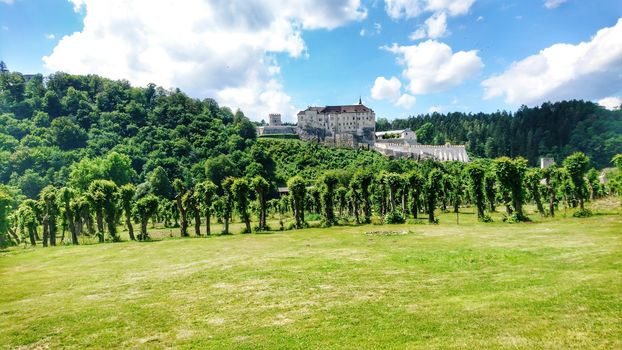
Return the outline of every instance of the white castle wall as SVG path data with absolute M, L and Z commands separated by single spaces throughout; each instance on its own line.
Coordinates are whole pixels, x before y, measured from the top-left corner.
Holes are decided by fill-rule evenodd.
M 417 145 L 398 143 L 376 143 L 374 146 L 377 151 L 388 156 L 404 157 L 433 158 L 442 161 L 454 161 L 469 162 L 469 158 L 464 145 L 427 145 L 415 144 Z

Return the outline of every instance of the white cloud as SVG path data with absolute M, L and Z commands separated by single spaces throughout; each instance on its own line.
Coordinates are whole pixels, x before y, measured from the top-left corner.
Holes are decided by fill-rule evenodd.
M 55 35 L 53 34 L 44 34 L 44 36 L 46 39 L 51 40 L 55 39 Z
M 608 97 L 598 100 L 598 104 L 610 110 L 619 110 L 621 105 L 622 105 L 622 98 L 618 97 Z
M 382 26 L 380 23 L 374 22 L 372 27 L 371 30 L 368 30 L 364 28 L 360 30 L 359 35 L 363 37 L 366 36 L 372 36 L 380 34 L 382 31 Z
M 427 28 L 427 36 L 433 39 L 442 37 L 446 35 L 447 29 L 447 18 L 445 13 L 441 12 L 434 15 L 429 18 L 424 22 Z
M 422 13 L 426 11 L 436 13 L 444 12 L 452 16 L 456 16 L 463 15 L 468 13 L 475 0 L 385 0 L 385 10 L 392 19 L 411 18 L 419 16 Z
M 546 7 L 548 9 L 554 9 L 558 7 L 562 4 L 566 2 L 568 0 L 545 0 L 544 3 L 544 7 Z
M 409 94 L 402 94 L 399 99 L 395 102 L 395 105 L 398 106 L 402 107 L 406 109 L 410 108 L 415 105 L 416 101 L 416 97 Z
M 447 16 L 456 16 L 463 15 L 468 13 L 475 0 L 385 0 L 385 10 L 390 17 L 394 19 L 409 18 L 416 17 L 425 12 L 432 12 L 431 16 L 426 19 L 423 25 L 419 25 L 421 26 L 408 37 L 412 40 L 417 40 L 427 38 L 435 39 L 443 37 L 448 34 L 447 27 Z
M 4 3 L 10 5 L 14 3 L 14 0 L 0 0 L 0 3 Z
M 393 76 L 389 79 L 382 77 L 377 77 L 371 90 L 371 95 L 373 99 L 380 100 L 387 100 L 395 102 L 400 98 L 400 92 L 402 85 L 398 78 Z
M 414 105 L 416 101 L 415 97 L 407 93 L 401 94 L 402 83 L 394 76 L 389 79 L 382 77 L 377 77 L 371 90 L 371 95 L 374 100 L 387 100 L 397 106 L 408 109 Z
M 536 54 L 514 63 L 504 72 L 483 81 L 482 85 L 485 90 L 485 98 L 504 96 L 506 102 L 517 104 L 535 104 L 549 100 L 557 100 L 579 98 L 592 100 L 602 98 L 619 92 L 622 87 L 622 17 L 614 26 L 602 29 L 588 42 L 582 42 L 576 45 L 559 43 L 542 50 Z
M 484 17 L 482 16 L 478 16 L 480 17 L 477 17 L 476 21 L 479 22 L 484 20 Z
M 452 52 L 451 48 L 447 45 L 433 40 L 428 40 L 417 45 L 407 46 L 398 46 L 394 44 L 390 47 L 384 47 L 384 49 L 398 55 L 398 63 L 404 66 L 403 76 L 409 81 L 408 89 L 413 95 L 440 92 L 452 87 L 462 84 L 466 80 L 479 74 L 484 66 L 476 50 Z
M 276 0 L 188 0 L 181 3 L 171 0 L 156 1 L 144 0 L 127 1 L 123 0 L 69 0 L 77 11 L 85 11 L 84 27 L 81 31 L 62 38 L 49 56 L 43 58 L 46 67 L 51 71 L 61 70 L 78 74 L 94 73 L 115 79 L 127 79 L 138 86 L 152 82 L 167 87 L 178 87 L 195 97 L 216 97 L 220 103 L 241 108 L 249 117 L 260 120 L 269 112 L 287 113 L 293 109 L 288 96 L 279 82 L 279 67 L 272 55 L 276 53 L 284 53 L 295 58 L 308 54 L 302 36 L 303 30 L 324 29 L 329 30 L 366 17 L 367 13 L 359 0 L 303 0 L 292 2 Z
M 436 105 L 429 107 L 428 110 L 429 113 L 441 113 L 442 111 L 442 107 L 437 105 Z

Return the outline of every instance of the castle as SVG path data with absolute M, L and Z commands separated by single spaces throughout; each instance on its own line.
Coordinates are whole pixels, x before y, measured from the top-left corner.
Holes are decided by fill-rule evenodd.
M 269 126 L 261 126 L 257 128 L 257 135 L 262 136 L 280 134 L 296 134 L 303 140 L 320 143 L 330 146 L 356 148 L 373 149 L 389 157 L 410 158 L 419 160 L 430 158 L 442 161 L 457 161 L 468 162 L 469 158 L 464 145 L 424 145 L 417 143 L 416 133 L 410 129 L 375 132 L 375 113 L 359 99 L 358 104 L 320 107 L 309 107 L 297 114 L 297 127 L 282 125 L 280 114 L 269 114 Z
M 358 148 L 362 147 L 369 148 L 374 145 L 375 137 L 375 114 L 373 110 L 363 105 L 360 98 L 358 104 L 354 105 L 324 106 L 326 107 L 308 107 L 305 111 L 300 111 L 297 115 L 297 125 L 298 133 L 301 139 L 311 141 L 317 141 L 328 145 Z

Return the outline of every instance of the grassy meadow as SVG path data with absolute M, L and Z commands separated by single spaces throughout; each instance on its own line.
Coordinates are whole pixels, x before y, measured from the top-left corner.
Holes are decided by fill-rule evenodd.
M 324 349 L 482 348 L 489 349 L 607 349 L 622 348 L 622 220 L 618 199 L 592 203 L 597 215 L 579 220 L 561 210 L 555 220 L 530 214 L 534 223 L 504 224 L 497 213 L 494 224 L 477 223 L 471 208 L 464 208 L 457 225 L 455 214 L 440 214 L 440 225 L 424 224 L 345 226 L 257 234 L 178 239 L 178 229 L 151 229 L 152 242 L 128 242 L 45 248 L 16 247 L 0 253 L 0 348 L 41 349 L 73 348 Z M 271 227 L 279 226 L 273 218 Z M 232 232 L 240 231 L 237 223 Z M 214 225 L 215 233 L 222 227 Z

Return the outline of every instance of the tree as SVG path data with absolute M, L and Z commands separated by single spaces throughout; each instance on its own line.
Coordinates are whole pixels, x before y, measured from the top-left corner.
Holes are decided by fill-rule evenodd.
M 442 174 L 440 170 L 436 169 L 433 169 L 429 172 L 425 188 L 426 192 L 426 197 L 428 214 L 428 218 L 430 223 L 436 223 L 434 212 L 436 208 L 437 202 L 437 196 L 441 189 L 440 186 L 441 186 Z
M 360 198 L 363 204 L 364 223 L 371 223 L 371 204 L 370 187 L 372 183 L 373 179 L 372 175 L 369 171 L 365 170 L 360 170 L 355 172 L 351 180 L 356 184 L 357 189 L 360 190 Z
M 511 196 L 512 206 L 516 213 L 517 219 L 521 221 L 526 219 L 523 213 L 522 205 L 524 200 L 524 191 L 523 187 L 524 181 L 524 177 L 527 167 L 527 162 L 524 158 L 520 157 L 513 159 L 506 157 L 501 157 L 494 160 L 495 173 L 503 192 L 509 193 Z
M 495 203 L 496 205 L 496 191 L 495 184 L 496 180 L 494 172 L 490 171 L 486 171 L 486 174 L 484 178 L 484 189 L 487 201 L 488 201 L 489 207 L 490 212 L 495 212 L 496 210 Z
M 554 218 L 555 210 L 555 206 L 557 199 L 556 199 L 558 179 L 559 179 L 559 174 L 558 170 L 556 166 L 552 166 L 547 168 L 542 169 L 542 174 L 545 181 L 545 185 L 549 196 L 549 215 Z
M 343 217 L 344 213 L 344 209 L 345 209 L 347 205 L 347 201 L 348 191 L 345 187 L 338 187 L 335 192 L 335 193 L 338 203 L 339 217 Z
M 117 186 L 121 186 L 130 183 L 137 173 L 133 170 L 130 157 L 124 154 L 122 154 L 113 151 L 108 153 L 103 161 L 103 166 L 104 178 L 113 181 Z
M 132 203 L 134 196 L 136 192 L 134 185 L 130 184 L 127 184 L 120 187 L 119 192 L 121 203 L 125 216 L 125 223 L 129 233 L 130 240 L 135 240 L 132 222 L 131 218 L 132 216 Z
M 8 68 L 7 67 L 7 66 L 4 61 L 0 61 L 0 74 L 9 72 Z
M 8 236 L 10 228 L 10 223 L 9 214 L 12 208 L 13 204 L 13 199 L 9 193 L 0 188 L 0 248 L 7 246 L 9 241 Z
M 483 220 L 485 217 L 484 206 L 485 208 L 484 200 L 485 202 L 484 188 L 485 174 L 485 170 L 480 164 L 476 163 L 472 163 L 467 166 L 466 171 L 469 177 L 469 185 L 471 192 L 473 200 L 474 199 L 477 209 L 477 214 L 478 220 Z
M 563 163 L 569 175 L 573 185 L 574 189 L 574 194 L 579 201 L 580 210 L 584 211 L 585 189 L 586 184 L 584 177 L 588 169 L 589 163 L 589 159 L 584 153 L 580 152 L 575 152 L 566 158 Z
M 322 185 L 322 194 L 321 192 L 324 221 L 325 225 L 330 226 L 336 223 L 334 212 L 334 207 L 335 187 L 337 183 L 337 178 L 334 173 L 328 172 L 323 175 L 321 179 Z
M 263 177 L 258 175 L 252 179 L 252 185 L 257 195 L 257 199 L 259 206 L 259 230 L 263 231 L 267 230 L 266 218 L 267 214 L 267 209 L 266 204 L 268 191 L 271 185 Z
M 192 189 L 185 193 L 182 199 L 182 203 L 188 213 L 189 212 L 193 214 L 194 220 L 195 236 L 201 236 L 200 229 L 201 222 L 200 218 L 200 214 L 199 203 L 197 196 Z
M 157 166 L 152 172 L 149 177 L 149 182 L 151 189 L 152 193 L 163 198 L 172 199 L 173 188 L 165 170 L 162 166 Z
M 72 239 L 72 244 L 78 245 L 77 231 L 74 220 L 74 214 L 70 204 L 75 196 L 75 192 L 72 188 L 64 187 L 58 191 L 58 196 L 61 202 L 64 207 L 64 214 L 68 224 Z
M 218 210 L 222 216 L 224 227 L 223 234 L 229 234 L 229 221 L 231 220 L 233 207 L 234 203 L 234 195 L 232 189 L 232 187 L 235 182 L 235 178 L 231 177 L 226 177 L 222 183 L 223 196 L 219 201 Z
M 196 185 L 195 196 L 197 196 L 197 200 L 202 204 L 205 212 L 206 222 L 206 236 L 211 234 L 210 220 L 212 207 L 217 188 L 213 182 L 207 180 Z
M 250 190 L 250 186 L 247 180 L 243 178 L 236 178 L 231 187 L 231 191 L 235 200 L 235 206 L 241 218 L 245 224 L 245 233 L 251 233 L 250 218 L 248 209 L 249 201 Z
M 86 145 L 87 137 L 86 132 L 69 117 L 58 117 L 51 122 L 50 133 L 60 148 L 64 150 L 69 150 L 77 148 L 81 148 Z
M 98 234 L 100 243 L 104 243 L 104 235 L 103 224 L 105 220 L 108 233 L 113 241 L 117 241 L 121 238 L 117 235 L 116 226 L 117 210 L 118 188 L 116 184 L 109 180 L 94 180 L 89 187 L 89 191 L 96 213 L 98 229 Z
M 21 227 L 25 228 L 27 230 L 29 239 L 31 246 L 36 246 L 36 239 L 38 222 L 37 217 L 35 210 L 37 205 L 35 201 L 31 199 L 27 199 L 21 203 L 17 211 L 17 216 Z
M 393 173 L 385 173 L 382 179 L 384 184 L 388 187 L 389 191 L 389 197 L 390 211 L 392 212 L 396 210 L 395 205 L 395 198 L 397 190 L 402 184 L 402 179 L 399 174 Z
M 305 222 L 304 211 L 304 206 L 307 192 L 306 185 L 302 177 L 298 176 L 294 176 L 288 180 L 288 187 L 293 203 L 292 207 L 293 209 L 295 221 L 295 225 L 297 229 L 302 229 Z
M 136 201 L 136 211 L 140 220 L 141 226 L 140 233 L 137 238 L 142 241 L 149 239 L 147 228 L 148 222 L 151 217 L 157 212 L 159 203 L 157 197 L 152 194 L 149 194 L 141 198 Z
M 413 218 L 417 219 L 419 210 L 419 201 L 420 195 L 424 187 L 424 180 L 418 169 L 415 169 L 407 173 L 406 180 L 410 188 L 411 198 L 410 202 L 411 204 L 411 211 Z
M 541 169 L 537 168 L 531 168 L 527 170 L 525 177 L 525 184 L 533 199 L 536 204 L 537 209 L 541 216 L 545 216 L 545 213 L 541 198 L 541 186 L 540 181 L 544 178 Z
M 182 200 L 186 192 L 185 184 L 179 179 L 175 179 L 173 182 L 173 187 L 175 191 L 175 198 L 178 210 L 180 217 L 180 223 L 181 237 L 188 237 L 189 235 L 187 231 L 188 224 L 187 219 L 187 211 L 182 202 Z
M 423 124 L 420 128 L 415 131 L 418 143 L 423 144 L 432 144 L 434 139 L 434 126 L 433 124 L 428 122 L 428 123 Z
M 42 222 L 44 231 L 43 244 L 46 247 L 49 239 L 49 243 L 52 247 L 56 245 L 57 221 L 58 210 L 57 203 L 57 189 L 51 185 L 48 185 L 41 191 L 40 200 L 43 206 L 43 218 Z

